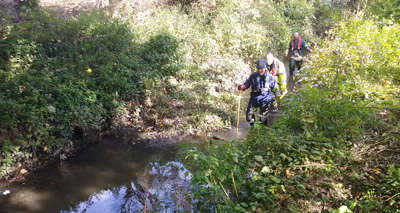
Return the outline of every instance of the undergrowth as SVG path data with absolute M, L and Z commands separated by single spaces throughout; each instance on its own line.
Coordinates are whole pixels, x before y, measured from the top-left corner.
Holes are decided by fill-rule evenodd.
M 17 174 L 22 162 L 42 162 L 49 157 L 64 159 L 77 147 L 86 142 L 99 139 L 102 131 L 124 127 L 134 128 L 147 133 L 142 137 L 153 138 L 166 138 L 215 130 L 232 124 L 236 107 L 236 96 L 234 92 L 237 85 L 242 83 L 254 67 L 254 62 L 263 56 L 267 50 L 279 51 L 294 29 L 313 39 L 313 32 L 300 30 L 311 26 L 311 20 L 307 19 L 300 28 L 292 21 L 287 23 L 283 13 L 285 9 L 273 1 L 257 2 L 240 0 L 175 2 L 170 4 L 158 4 L 144 8 L 127 7 L 113 13 L 93 11 L 71 18 L 62 17 L 40 6 L 40 2 L 33 0 L 13 2 L 14 13 L 10 12 L 1 7 L 0 48 L 0 126 L 1 178 Z M 300 2 L 289 0 L 284 4 L 298 21 L 305 18 L 313 9 L 311 4 L 300 11 L 293 9 L 306 1 Z M 282 27 L 264 23 L 273 16 Z M 269 9 L 277 11 L 274 15 L 268 13 Z
M 260 212 L 353 212 L 396 212 L 400 208 L 399 179 L 399 107 L 399 74 L 397 70 L 399 63 L 399 53 L 394 44 L 399 42 L 398 25 L 378 26 L 374 20 L 354 17 L 341 21 L 337 21 L 329 39 L 323 40 L 308 64 L 302 71 L 302 87 L 297 94 L 289 95 L 284 105 L 284 112 L 271 128 L 260 125 L 255 125 L 245 140 L 222 140 L 220 145 L 212 145 L 205 149 L 196 147 L 185 148 L 182 155 L 187 165 L 195 171 L 191 182 L 194 187 L 193 200 L 197 201 L 195 205 L 198 209 L 211 209 L 215 211 Z M 365 45 L 365 40 L 374 41 L 372 45 Z

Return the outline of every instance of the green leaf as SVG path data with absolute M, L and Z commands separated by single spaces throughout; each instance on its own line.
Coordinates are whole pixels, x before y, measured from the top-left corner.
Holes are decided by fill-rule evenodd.
M 237 163 L 238 163 L 238 157 L 234 156 L 233 159 L 234 162 Z
M 341 207 L 333 211 L 335 213 L 351 213 L 352 211 L 350 209 L 349 210 L 347 206 L 341 206 Z
M 257 155 L 253 157 L 255 158 L 255 159 L 260 162 L 263 160 L 263 157 L 259 155 Z
M 310 132 L 306 130 L 306 137 L 308 138 L 312 137 L 311 136 Z
M 270 179 L 274 182 L 276 183 L 280 183 L 282 181 L 280 179 L 274 176 L 273 175 Z
M 207 188 L 205 187 L 201 187 L 200 190 L 201 193 L 205 193 L 207 190 Z
M 244 202 L 241 202 L 241 204 L 242 206 L 247 208 L 248 206 L 248 204 Z
M 266 174 L 272 171 L 270 169 L 268 166 L 264 166 L 262 170 L 260 171 L 265 174 Z

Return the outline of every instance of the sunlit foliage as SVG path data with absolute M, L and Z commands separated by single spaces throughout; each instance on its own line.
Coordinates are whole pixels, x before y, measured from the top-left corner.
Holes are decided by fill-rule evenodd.
M 203 151 L 196 148 L 188 148 L 184 155 L 189 165 L 198 170 L 193 176 L 192 184 L 198 188 L 194 193 L 195 199 L 201 200 L 197 204 L 200 209 L 208 209 L 236 211 L 283 212 L 303 212 L 331 210 L 335 212 L 393 212 L 399 208 L 399 186 L 398 151 L 400 138 L 398 132 L 400 81 L 398 44 L 400 40 L 399 27 L 388 20 L 384 26 L 380 20 L 366 18 L 363 13 L 349 14 L 349 18 L 332 22 L 333 29 L 327 33 L 327 37 L 319 42 L 309 57 L 310 61 L 302 71 L 302 87 L 297 94 L 290 96 L 285 105 L 285 112 L 271 129 L 256 125 L 245 141 L 221 141 L 224 145 L 211 147 Z

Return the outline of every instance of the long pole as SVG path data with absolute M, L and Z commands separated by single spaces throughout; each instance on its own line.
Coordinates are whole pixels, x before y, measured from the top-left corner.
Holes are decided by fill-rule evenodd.
M 240 110 L 240 106 L 241 94 L 241 90 L 239 90 L 239 95 L 238 99 L 239 97 L 238 103 L 237 118 L 237 122 L 236 137 L 238 134 L 239 120 Z

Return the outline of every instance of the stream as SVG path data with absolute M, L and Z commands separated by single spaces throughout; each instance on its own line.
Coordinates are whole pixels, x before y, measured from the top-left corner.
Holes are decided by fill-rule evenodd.
M 93 144 L 65 160 L 51 164 L 42 169 L 27 175 L 24 181 L 9 184 L 10 193 L 6 195 L 0 194 L 0 212 L 93 212 L 97 213 L 106 212 L 136 212 L 150 209 L 164 212 L 189 211 L 191 207 L 185 199 L 188 194 L 191 174 L 177 159 L 178 147 L 174 145 L 161 148 L 138 148 L 132 145 L 131 141 L 136 140 L 136 136 L 129 135 L 124 137 L 113 137 L 103 138 L 99 143 Z M 213 138 L 239 138 L 244 139 L 251 126 L 245 120 L 244 110 L 241 114 L 238 136 L 236 133 L 236 125 L 230 129 L 223 130 L 211 133 Z M 199 136 L 191 136 L 184 139 L 177 144 L 202 144 L 206 141 L 212 140 L 210 134 Z M 246 91 L 241 100 L 241 104 L 247 106 L 250 92 Z M 271 113 L 269 118 L 271 123 L 279 117 L 277 113 Z M 293 92 L 294 82 L 288 81 L 288 90 Z
M 158 210 L 164 210 L 169 212 L 184 210 L 189 206 L 179 206 L 179 191 L 186 192 L 188 191 L 191 174 L 180 162 L 176 161 L 177 151 L 177 146 L 172 146 L 161 148 L 137 148 L 126 142 L 126 138 L 109 137 L 101 140 L 99 143 L 93 144 L 61 162 L 53 163 L 40 170 L 28 175 L 24 181 L 10 184 L 10 194 L 1 196 L 0 212 L 137 212 L 147 207 L 154 207 Z M 184 139 L 179 143 L 193 143 L 202 144 L 208 138 L 205 136 L 192 136 Z M 224 138 L 235 137 L 236 129 L 216 132 L 215 137 Z M 245 137 L 248 124 L 244 120 L 240 125 L 239 137 Z

